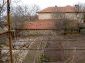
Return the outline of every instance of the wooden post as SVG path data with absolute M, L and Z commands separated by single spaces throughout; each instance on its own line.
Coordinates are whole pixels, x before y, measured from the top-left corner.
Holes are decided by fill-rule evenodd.
M 8 25 L 8 29 L 9 35 L 8 33 L 9 37 L 9 45 L 10 57 L 10 63 L 13 63 L 13 59 L 12 52 L 12 39 L 11 28 L 10 15 L 10 2 L 11 1 L 7 0 L 7 17 Z

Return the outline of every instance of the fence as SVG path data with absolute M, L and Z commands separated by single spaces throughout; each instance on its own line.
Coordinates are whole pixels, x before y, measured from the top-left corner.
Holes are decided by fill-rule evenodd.
M 65 63 L 63 62 L 68 63 L 85 63 L 85 59 L 84 61 L 85 55 L 85 43 L 84 45 L 85 36 L 80 34 L 72 34 L 72 33 L 69 35 L 68 33 L 67 35 L 61 34 L 60 30 L 54 29 L 13 29 L 13 30 L 11 29 L 10 18 L 10 5 L 9 0 L 6 2 L 8 3 L 7 6 L 8 6 L 7 8 L 8 12 L 7 10 L 8 15 L 7 13 L 8 19 L 8 32 L 1 34 L 0 35 L 0 63 Z M 66 22 L 64 22 L 64 31 L 67 33 L 69 30 L 70 28 L 70 32 L 73 32 L 74 31 L 75 33 L 75 29 L 71 29 L 74 28 L 74 26 L 68 26 L 70 27 L 69 29 L 67 25 L 71 25 Z M 80 13 L 85 13 L 83 12 L 73 12 L 77 14 Z M 79 29 L 76 30 L 79 31 Z M 73 25 L 72 23 L 70 24 Z M 68 13 L 67 11 L 66 13 Z M 57 27 L 59 27 L 58 25 Z

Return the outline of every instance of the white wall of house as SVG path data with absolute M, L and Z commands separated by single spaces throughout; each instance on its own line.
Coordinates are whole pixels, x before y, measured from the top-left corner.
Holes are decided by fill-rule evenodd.
M 52 16 L 53 19 L 61 19 L 65 18 L 65 13 L 53 13 Z
M 65 16 L 65 18 L 72 20 L 75 20 L 79 22 L 79 23 L 83 23 L 84 20 L 83 19 L 84 15 L 81 13 L 66 13 Z
M 62 19 L 66 18 L 72 20 L 77 20 L 79 22 L 83 22 L 83 14 L 81 13 L 75 14 L 77 13 L 39 13 L 38 16 L 39 19 Z
M 77 15 L 74 13 L 65 13 L 65 18 L 73 20 L 77 20 Z
M 38 16 L 39 19 L 52 19 L 52 14 L 50 13 L 39 13 Z

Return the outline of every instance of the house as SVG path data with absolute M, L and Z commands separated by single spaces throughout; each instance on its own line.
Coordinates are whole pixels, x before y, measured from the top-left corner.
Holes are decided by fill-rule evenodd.
M 80 22 L 83 22 L 83 14 L 81 13 L 76 13 L 80 11 L 77 10 L 77 8 L 76 4 L 75 6 L 68 6 L 70 5 L 63 7 L 53 6 L 55 7 L 48 7 L 38 12 L 38 16 L 39 20 L 46 19 L 64 19 L 77 20 Z
M 57 22 L 63 21 L 64 19 L 72 20 L 72 21 L 75 21 L 79 23 L 84 23 L 84 14 L 82 12 L 80 12 L 80 10 L 78 11 L 77 7 L 78 8 L 78 5 L 75 5 L 75 6 L 70 6 L 69 5 L 64 7 L 58 7 L 58 6 L 54 6 L 54 7 L 48 7 L 38 12 L 37 12 L 38 15 L 38 20 L 35 21 L 35 22 L 29 22 L 28 23 L 27 22 L 25 23 L 24 28 L 26 28 L 27 29 L 28 28 L 28 29 L 31 29 L 32 28 L 33 29 L 34 26 L 34 30 L 36 28 L 37 29 L 39 28 L 40 29 L 40 26 L 42 30 L 43 28 L 47 29 L 47 25 L 49 30 L 49 26 L 52 26 L 55 27 L 55 24 L 54 25 L 51 25 L 51 24 L 49 25 L 47 24 L 47 22 L 49 23 L 50 22 L 50 23 L 53 23 L 54 22 L 55 23 L 55 20 Z M 43 21 L 43 22 L 39 22 L 39 21 Z M 42 25 L 41 23 L 43 23 Z M 46 26 L 46 28 L 44 26 Z M 49 21 L 52 21 L 52 22 Z M 46 22 L 44 23 L 44 22 Z M 38 23 L 36 24 L 36 23 Z

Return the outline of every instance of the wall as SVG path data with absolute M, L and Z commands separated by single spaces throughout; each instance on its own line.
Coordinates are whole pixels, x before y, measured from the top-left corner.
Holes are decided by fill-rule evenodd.
M 38 16 L 39 19 L 52 19 L 52 14 L 50 13 L 39 13 Z
M 64 19 L 64 18 L 72 20 L 78 20 L 78 22 L 83 23 L 83 14 L 81 13 L 75 14 L 77 13 L 39 13 L 38 16 L 39 19 Z

